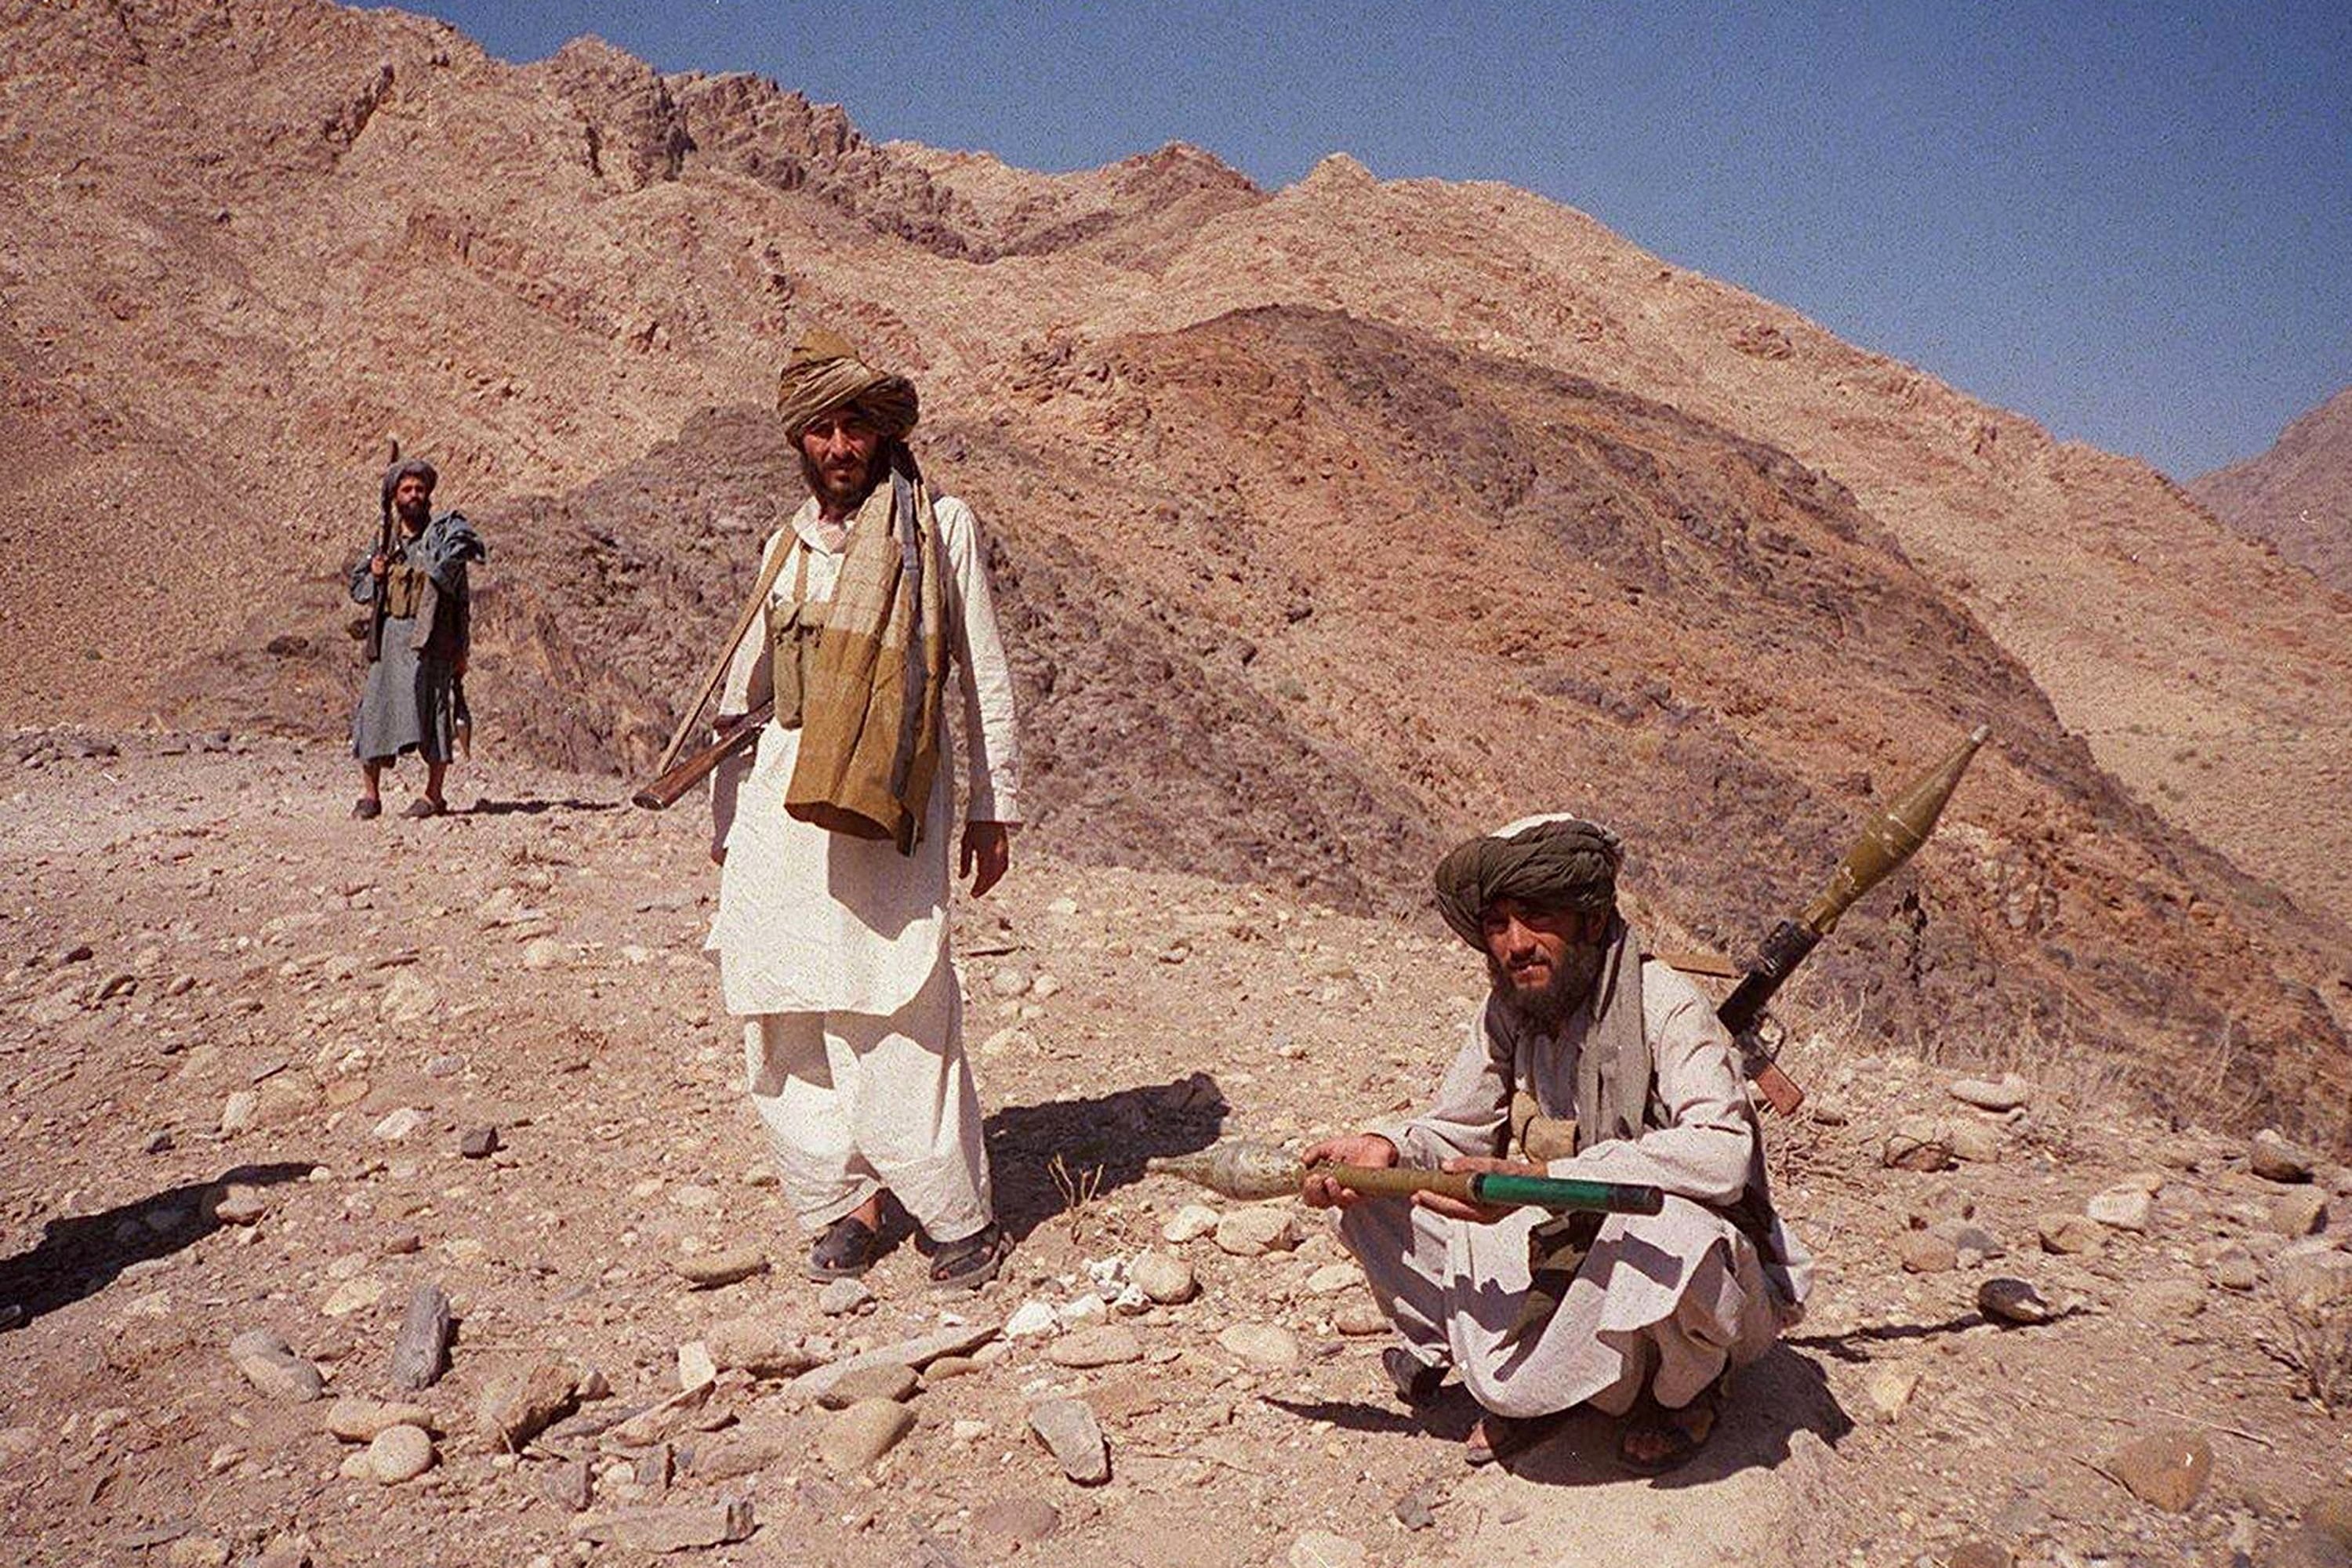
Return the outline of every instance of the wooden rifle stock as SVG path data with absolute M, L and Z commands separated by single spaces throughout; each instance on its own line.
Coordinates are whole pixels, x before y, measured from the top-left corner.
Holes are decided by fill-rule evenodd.
M 772 716 L 773 701 L 763 703 L 731 722 L 722 724 L 713 741 L 683 757 L 632 795 L 633 805 L 651 810 L 663 810 L 673 804 L 728 758 L 753 745 Z

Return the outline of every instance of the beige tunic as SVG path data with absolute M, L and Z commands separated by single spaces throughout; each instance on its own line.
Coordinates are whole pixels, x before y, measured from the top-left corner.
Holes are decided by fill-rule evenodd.
M 771 724 L 751 757 L 714 777 L 714 837 L 725 851 L 719 910 L 706 945 L 719 957 L 725 1007 L 738 1016 L 786 1012 L 895 1013 L 921 992 L 946 962 L 951 820 L 950 769 L 943 763 L 915 854 L 902 857 L 892 844 L 834 834 L 788 816 L 782 805 L 798 752 L 800 731 Z M 948 576 L 948 616 L 967 718 L 968 820 L 1015 824 L 1020 813 L 1013 690 L 971 509 L 954 497 L 940 497 L 934 506 Z M 766 546 L 806 554 L 808 598 L 829 600 L 844 557 L 824 547 L 815 530 L 817 505 L 811 500 Z M 767 641 L 757 620 L 734 655 L 721 699 L 721 713 L 740 713 L 769 698 L 772 679 Z M 772 597 L 793 595 L 801 563 L 787 558 Z M 942 705 L 941 757 L 952 756 Z
M 1456 1222 L 1391 1202 L 1357 1205 L 1342 1219 L 1342 1234 L 1415 1353 L 1432 1364 L 1453 1364 L 1484 1407 L 1507 1416 L 1548 1413 L 1588 1399 L 1620 1412 L 1653 1373 L 1663 1402 L 1683 1404 L 1725 1364 L 1755 1359 L 1801 1313 L 1811 1262 L 1782 1231 L 1769 1265 L 1743 1234 L 1706 1205 L 1728 1204 L 1741 1194 L 1750 1163 L 1752 1115 L 1729 1041 L 1703 995 L 1668 966 L 1643 963 L 1641 1006 L 1665 1124 L 1634 1140 L 1604 1143 L 1547 1165 L 1552 1175 L 1658 1184 L 1670 1195 L 1660 1215 L 1612 1215 L 1550 1321 L 1517 1333 L 1528 1276 L 1528 1232 L 1549 1215 L 1523 1209 L 1490 1226 Z M 1380 1131 L 1398 1146 L 1403 1164 L 1432 1168 L 1450 1156 L 1499 1153 L 1515 1084 L 1534 1095 L 1545 1115 L 1574 1116 L 1576 1066 L 1591 1016 L 1580 1009 L 1556 1039 L 1525 1028 L 1489 1027 L 1484 1008 L 1427 1113 Z

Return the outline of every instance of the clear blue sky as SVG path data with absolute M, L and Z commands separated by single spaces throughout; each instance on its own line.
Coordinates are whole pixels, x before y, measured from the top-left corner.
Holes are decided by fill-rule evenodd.
M 410 0 L 518 63 L 591 31 L 667 70 L 749 69 L 845 110 L 867 136 L 989 151 L 1021 167 L 1087 168 L 1179 140 L 1205 148 L 1270 189 L 1296 181 L 1324 153 L 1346 151 L 1381 175 L 1502 180 L 1575 206 L 1663 257 L 1796 308 L 1856 343 L 1905 359 L 1976 395 L 2185 479 L 2262 450 L 2288 421 L 2352 381 L 2352 5 L 2344 0 L 2271 5 L 1878 3 L 1345 5 L 1333 0 L 838 4 L 785 0 Z

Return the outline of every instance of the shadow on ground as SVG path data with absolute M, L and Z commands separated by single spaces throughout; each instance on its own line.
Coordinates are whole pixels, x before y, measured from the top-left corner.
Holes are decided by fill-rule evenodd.
M 0 1261 L 0 1327 L 19 1326 L 102 1290 L 131 1265 L 180 1251 L 221 1227 L 213 1207 L 226 1184 L 262 1186 L 305 1179 L 313 1167 L 309 1161 L 235 1166 L 213 1181 L 183 1184 L 93 1214 L 68 1216 L 47 1222 L 42 1240 L 31 1250 Z
M 1733 1390 L 1713 1438 L 1688 1464 L 1649 1481 L 1659 1489 L 1706 1485 L 1749 1468 L 1776 1468 L 1788 1458 L 1795 1434 L 1810 1430 L 1832 1448 L 1852 1430 L 1854 1423 L 1834 1398 L 1818 1364 L 1782 1344 L 1735 1374 Z M 1616 1458 L 1623 1421 L 1580 1407 L 1535 1446 L 1502 1462 L 1501 1468 L 1522 1481 L 1573 1488 L 1639 1479 Z M 1411 1414 L 1377 1403 L 1267 1399 L 1267 1403 L 1303 1418 L 1320 1421 L 1349 1432 L 1392 1435 L 1420 1430 L 1435 1445 L 1459 1445 L 1466 1439 L 1479 1415 L 1477 1407 L 1459 1384 L 1449 1384 L 1442 1397 Z
M 1215 1142 L 1229 1107 L 1210 1075 L 1197 1072 L 1162 1084 L 1127 1087 L 1090 1097 L 1003 1108 L 985 1120 L 998 1220 L 1015 1240 L 1080 1201 L 1106 1195 L 1142 1178 L 1148 1160 L 1203 1150 Z
M 603 813 L 621 810 L 621 802 L 593 800 L 572 797 L 552 800 L 534 798 L 500 799 L 485 795 L 478 797 L 469 808 L 455 815 L 497 816 L 511 815 L 539 816 L 552 813 Z

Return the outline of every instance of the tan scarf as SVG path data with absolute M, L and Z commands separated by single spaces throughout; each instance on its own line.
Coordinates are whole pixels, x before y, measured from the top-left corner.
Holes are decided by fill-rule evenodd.
M 785 798 L 785 809 L 797 819 L 853 837 L 891 841 L 907 856 L 918 845 L 938 769 L 941 706 L 948 656 L 944 562 L 930 498 L 910 453 L 895 440 L 886 447 L 887 479 L 866 500 L 848 535 L 848 549 L 805 675 L 799 753 Z

